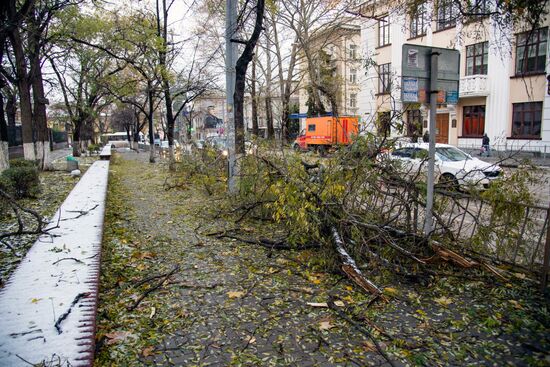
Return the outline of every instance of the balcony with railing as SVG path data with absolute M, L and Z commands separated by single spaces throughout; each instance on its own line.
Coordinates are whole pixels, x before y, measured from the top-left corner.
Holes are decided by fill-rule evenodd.
M 488 83 L 488 79 L 487 75 L 469 75 L 471 76 L 460 77 L 459 96 L 460 98 L 473 97 L 487 96 L 489 94 Z

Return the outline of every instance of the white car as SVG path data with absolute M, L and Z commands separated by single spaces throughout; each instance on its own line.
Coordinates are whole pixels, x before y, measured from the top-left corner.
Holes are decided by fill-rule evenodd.
M 491 182 L 502 176 L 502 170 L 498 165 L 485 162 L 473 157 L 459 149 L 453 146 L 445 144 L 435 144 L 435 168 L 434 175 L 435 182 L 446 188 L 455 189 L 470 187 L 483 188 L 488 188 Z M 404 145 L 390 153 L 389 158 L 393 160 L 397 160 L 403 163 L 402 167 L 409 176 L 418 176 L 418 174 L 425 176 L 428 165 L 428 157 L 429 143 L 410 143 Z

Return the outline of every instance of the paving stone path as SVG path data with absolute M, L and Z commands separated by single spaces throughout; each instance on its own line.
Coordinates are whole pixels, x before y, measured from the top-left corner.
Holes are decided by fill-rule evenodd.
M 158 324 L 153 325 L 153 338 L 148 340 L 143 334 L 147 328 L 139 323 L 131 323 L 133 330 L 129 331 L 128 326 L 108 331 L 100 362 L 107 364 L 118 358 L 129 364 L 153 363 L 157 365 L 223 365 L 238 364 L 263 366 L 274 365 L 303 366 L 366 365 L 380 365 L 384 360 L 364 346 L 365 338 L 341 321 L 336 319 L 329 309 L 309 307 L 306 302 L 326 301 L 331 282 L 338 283 L 342 279 L 336 278 L 330 280 L 323 274 L 311 274 L 299 263 L 300 259 L 289 253 L 274 253 L 260 247 L 229 240 L 218 240 L 200 234 L 219 231 L 229 225 L 224 219 L 214 221 L 208 217 L 215 212 L 215 201 L 206 206 L 194 200 L 205 200 L 192 192 L 163 191 L 164 167 L 144 169 L 148 155 L 132 153 L 124 154 L 124 162 L 113 165 L 111 185 L 115 186 L 109 195 L 127 193 L 121 207 L 108 208 L 106 233 L 115 233 L 117 238 L 107 237 L 111 244 L 123 245 L 120 238 L 133 234 L 125 241 L 131 246 L 138 245 L 127 253 L 136 258 L 141 257 L 147 268 L 140 276 L 164 273 L 175 266 L 180 268 L 169 280 L 169 285 L 147 297 L 133 313 L 149 317 L 153 306 L 156 314 L 149 321 L 154 323 L 159 314 L 171 323 L 165 336 L 159 334 Z M 126 342 L 143 347 L 139 355 L 128 358 L 119 354 Z M 110 312 L 108 305 L 100 307 L 99 326 L 112 327 L 112 320 L 102 320 L 101 316 Z M 120 343 L 116 342 L 118 334 L 112 340 L 108 337 L 122 330 L 133 335 Z M 111 267 L 114 255 L 106 254 L 104 267 Z M 99 296 L 107 303 L 112 295 L 107 292 Z M 124 256 L 125 249 L 117 248 L 117 256 Z M 110 279 L 104 279 L 103 287 L 112 286 Z M 343 284 L 335 284 L 336 288 L 346 289 Z M 206 210 L 203 217 L 196 210 Z M 103 275 L 111 277 L 105 270 Z
M 127 366 L 157 365 L 162 366 L 376 366 L 389 364 L 376 352 L 372 342 L 329 309 L 307 304 L 325 302 L 333 294 L 347 305 L 342 309 L 374 334 L 396 365 L 461 366 L 474 364 L 483 365 L 525 365 L 525 358 L 541 359 L 548 344 L 548 316 L 533 314 L 542 307 L 540 303 L 528 304 L 522 293 L 514 288 L 487 286 L 485 280 L 439 279 L 417 284 L 389 283 L 379 274 L 373 276 L 380 286 L 394 287 L 388 304 L 369 304 L 370 298 L 358 291 L 343 277 L 321 271 L 328 267 L 310 252 L 275 251 L 229 239 L 207 235 L 233 228 L 235 224 L 224 209 L 224 202 L 191 185 L 183 184 L 182 189 L 165 190 L 163 186 L 168 171 L 163 163 L 152 165 L 147 162 L 148 154 L 131 152 L 117 155 L 112 162 L 102 261 L 96 366 L 122 365 Z M 266 223 L 241 223 L 240 237 L 279 237 L 278 229 Z

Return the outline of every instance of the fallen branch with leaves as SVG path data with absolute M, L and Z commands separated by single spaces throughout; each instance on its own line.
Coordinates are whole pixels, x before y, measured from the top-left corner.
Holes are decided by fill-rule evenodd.
M 132 311 L 136 309 L 140 304 L 148 295 L 161 288 L 169 278 L 180 270 L 180 266 L 176 265 L 168 272 L 160 276 L 161 280 L 160 282 L 145 291 L 141 296 L 137 298 L 133 304 L 127 307 L 127 311 Z M 160 277 L 155 277 L 158 278 Z

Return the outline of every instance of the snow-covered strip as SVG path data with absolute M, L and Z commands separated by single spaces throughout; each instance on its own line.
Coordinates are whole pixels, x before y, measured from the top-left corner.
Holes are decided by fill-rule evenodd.
M 40 237 L 32 247 L 0 293 L 0 366 L 27 366 L 41 363 L 58 366 L 90 366 L 93 360 L 94 339 L 101 243 L 108 178 L 109 160 L 95 162 L 76 185 L 52 219 L 48 227 L 55 227 Z
M 105 160 L 109 160 L 111 156 L 111 145 L 107 144 L 102 148 L 102 149 L 100 153 L 100 159 Z

